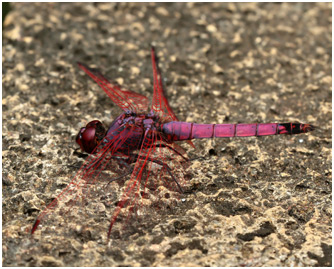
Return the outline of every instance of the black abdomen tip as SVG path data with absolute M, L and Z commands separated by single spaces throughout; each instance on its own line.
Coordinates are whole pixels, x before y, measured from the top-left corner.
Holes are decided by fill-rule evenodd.
M 306 133 L 312 131 L 316 128 L 315 126 L 310 124 L 292 123 L 283 123 L 278 125 L 278 134 L 295 134 Z

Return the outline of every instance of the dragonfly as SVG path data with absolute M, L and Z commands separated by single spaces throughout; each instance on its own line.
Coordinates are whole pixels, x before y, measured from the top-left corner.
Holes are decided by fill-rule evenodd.
M 102 178 L 106 179 L 106 187 L 115 182 L 123 182 L 122 194 L 117 201 L 117 206 L 112 209 L 112 213 L 109 219 L 107 239 L 111 237 L 111 232 L 120 215 L 126 219 L 145 204 L 145 195 L 149 189 L 163 191 L 166 199 L 167 191 L 183 194 L 186 178 L 184 170 L 189 161 L 185 149 L 175 142 L 185 141 L 194 147 L 192 139 L 235 137 L 264 136 L 284 134 L 292 135 L 311 132 L 316 128 L 312 124 L 292 123 L 211 124 L 202 124 L 179 121 L 169 104 L 167 99 L 155 49 L 151 46 L 151 58 L 153 73 L 153 96 L 151 104 L 146 96 L 127 90 L 103 76 L 99 70 L 89 67 L 82 63 L 78 63 L 79 67 L 101 87 L 109 97 L 123 112 L 113 120 L 108 129 L 98 120 L 91 121 L 79 131 L 76 140 L 82 151 L 89 154 L 86 160 L 68 185 L 37 217 L 31 229 L 32 235 L 42 223 L 51 218 L 56 219 L 55 215 L 60 213 L 62 207 L 66 208 L 61 214 L 67 214 L 77 202 L 82 206 L 89 205 L 90 201 L 82 202 L 89 199 L 89 193 L 93 193 Z M 110 171 L 106 176 L 104 171 Z

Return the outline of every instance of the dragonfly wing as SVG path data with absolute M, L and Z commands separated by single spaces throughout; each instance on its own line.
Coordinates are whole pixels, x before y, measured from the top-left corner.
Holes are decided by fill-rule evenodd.
M 151 110 L 152 110 L 158 115 L 162 118 L 166 120 L 167 122 L 172 121 L 179 121 L 175 114 L 171 108 L 166 97 L 160 70 L 158 64 L 158 60 L 155 51 L 154 47 L 151 47 L 151 56 L 153 73 L 154 89 L 152 104 Z
M 110 174 L 106 175 L 107 185 L 100 182 L 105 175 L 106 171 L 118 174 L 117 165 L 110 165 L 112 161 L 117 162 L 121 155 L 117 152 L 131 133 L 126 129 L 119 131 L 119 134 L 112 139 L 105 137 L 88 157 L 72 180 L 67 186 L 38 216 L 32 228 L 31 233 L 33 234 L 41 223 L 43 225 L 43 233 L 55 227 L 64 226 L 64 222 L 74 223 L 75 222 L 81 225 L 86 222 L 87 225 L 89 219 L 88 214 L 92 217 L 96 217 L 86 211 L 84 208 L 100 201 L 102 197 L 98 197 L 102 192 L 106 196 L 106 191 L 105 187 L 109 185 L 111 179 Z M 98 205 L 104 207 L 103 202 Z M 112 171 L 108 171 L 108 169 L 115 169 Z M 55 228 L 53 232 L 57 231 Z
M 138 219 L 133 220 L 131 225 L 127 225 L 131 216 L 136 215 L 136 217 L 140 216 L 144 216 L 148 225 L 152 225 L 153 221 L 153 217 L 151 213 L 155 212 L 157 208 L 161 208 L 161 197 L 165 198 L 166 191 L 172 191 L 177 199 L 185 183 L 184 178 L 184 170 L 185 166 L 182 166 L 180 160 L 182 157 L 176 155 L 174 151 L 168 148 L 158 146 L 164 143 L 157 132 L 151 131 L 146 131 L 143 140 L 139 153 L 131 156 L 135 158 L 135 165 L 130 179 L 126 182 L 122 196 L 111 218 L 108 237 L 118 237 L 118 231 L 112 232 L 114 225 L 119 222 L 124 231 L 135 223 L 138 223 Z M 155 194 L 151 195 L 152 190 Z M 166 187 L 161 189 L 161 186 Z M 168 194 L 169 198 L 172 195 Z
M 141 188 L 142 180 L 148 180 L 148 175 L 145 179 L 143 176 L 146 171 L 145 168 L 147 163 L 147 159 L 151 153 L 154 149 L 154 141 L 148 138 L 146 130 L 143 140 L 138 156 L 142 156 L 138 159 L 135 155 L 135 165 L 132 173 L 130 178 L 125 185 L 125 189 L 121 198 L 112 216 L 109 228 L 108 235 L 108 239 L 111 234 L 112 228 L 119 216 L 123 209 L 130 211 L 127 214 L 127 219 L 129 218 L 134 208 L 138 206 L 138 204 L 140 197 L 140 192 Z
M 147 97 L 137 93 L 127 90 L 123 89 L 115 83 L 111 82 L 106 78 L 96 69 L 91 68 L 86 65 L 82 63 L 78 63 L 79 67 L 95 81 L 107 94 L 113 102 L 125 111 L 132 111 L 137 113 L 147 111 L 149 103 Z
M 151 55 L 153 74 L 154 86 L 154 90 L 151 109 L 154 113 L 158 115 L 166 122 L 175 121 L 179 121 L 179 120 L 175 114 L 170 106 L 167 98 L 165 92 L 163 84 L 162 79 L 161 73 L 158 64 L 158 59 L 156 55 L 154 47 L 151 47 Z M 191 146 L 195 148 L 194 144 L 190 141 L 187 141 Z

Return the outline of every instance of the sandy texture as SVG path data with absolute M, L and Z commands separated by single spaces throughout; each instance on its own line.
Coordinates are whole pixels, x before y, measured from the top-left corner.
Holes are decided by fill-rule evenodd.
M 106 4 L 81 4 L 15 3 L 4 23 L 3 42 L 3 93 L 2 212 L 3 266 L 330 266 L 332 245 L 331 146 L 332 111 L 331 44 L 331 4 L 183 4 Z M 150 60 L 150 43 L 156 46 L 171 106 L 181 120 L 202 123 L 303 122 L 318 125 L 318 131 L 303 135 L 205 140 L 194 141 L 196 151 L 187 147 L 189 156 L 205 158 L 194 160 L 188 170 L 192 178 L 189 182 L 190 190 L 169 212 L 159 211 L 137 226 L 138 232 L 125 239 L 114 238 L 106 245 L 108 218 L 114 209 L 101 207 L 101 218 L 84 219 L 79 226 L 70 225 L 81 215 L 74 211 L 54 223 L 54 232 L 43 233 L 39 228 L 33 237 L 27 233 L 39 212 L 68 184 L 84 159 L 74 152 L 77 147 L 74 140 L 79 128 L 95 118 L 108 123 L 121 112 L 110 100 L 76 65 L 77 60 L 99 68 L 105 74 L 127 88 L 148 96 L 152 95 L 152 72 Z M 115 188 L 109 195 L 120 196 Z

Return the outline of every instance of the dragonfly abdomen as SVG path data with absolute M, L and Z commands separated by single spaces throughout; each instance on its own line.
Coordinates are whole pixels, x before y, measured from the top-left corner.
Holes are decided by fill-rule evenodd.
M 262 136 L 282 134 L 294 134 L 305 133 L 314 130 L 313 126 L 309 124 L 293 123 L 276 123 L 256 124 L 258 123 L 250 124 L 201 124 L 182 122 L 170 122 L 162 125 L 162 131 L 173 141 L 178 141 L 196 139 L 204 138 L 223 137 L 237 137 L 258 136 Z

